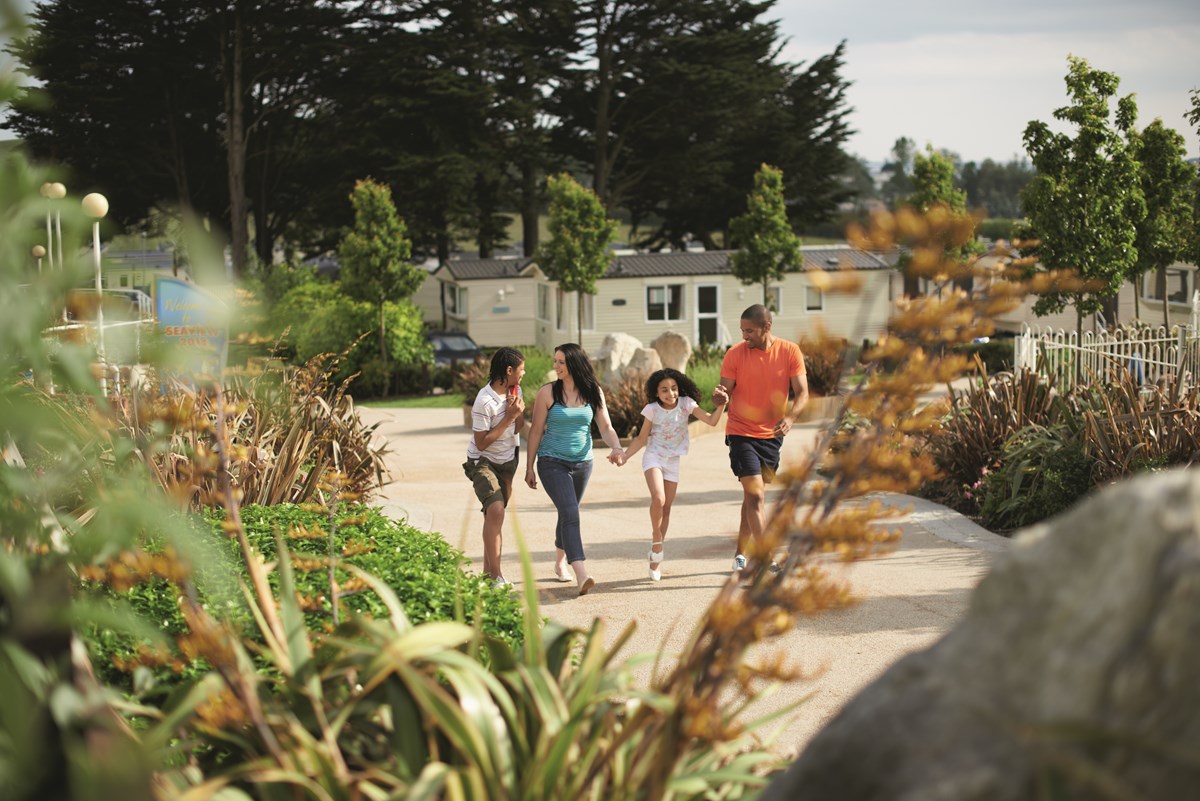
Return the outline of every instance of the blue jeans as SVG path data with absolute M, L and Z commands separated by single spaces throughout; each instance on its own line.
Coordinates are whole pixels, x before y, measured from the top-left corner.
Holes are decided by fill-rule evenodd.
M 569 462 L 541 455 L 537 461 L 537 470 L 543 486 L 558 511 L 555 538 L 555 547 L 565 551 L 568 564 L 585 559 L 580 526 L 579 504 L 591 475 L 593 464 L 591 460 L 579 462 Z

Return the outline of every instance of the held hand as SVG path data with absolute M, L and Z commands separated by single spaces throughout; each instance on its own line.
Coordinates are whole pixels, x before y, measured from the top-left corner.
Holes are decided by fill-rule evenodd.
M 625 453 L 622 451 L 615 451 L 615 450 L 609 454 L 608 459 L 609 462 L 618 466 L 619 467 L 625 463 L 626 459 Z
M 714 389 L 712 395 L 712 401 L 714 405 L 728 404 L 729 396 L 723 385 L 718 384 Z
M 510 421 L 518 419 L 524 413 L 525 407 L 525 403 L 522 397 L 515 395 L 509 395 L 506 410 L 506 416 Z

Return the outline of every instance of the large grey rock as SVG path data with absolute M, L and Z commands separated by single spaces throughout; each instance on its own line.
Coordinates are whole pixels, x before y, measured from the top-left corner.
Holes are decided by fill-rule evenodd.
M 851 701 L 761 797 L 763 801 L 806 799 L 937 801 L 1015 801 L 1044 797 L 1178 799 L 1200 797 L 1200 510 L 1200 472 L 1178 471 L 1148 476 L 1112 487 L 1051 522 L 1027 529 L 975 591 L 966 618 L 933 647 L 903 659 Z M 1064 781 L 1073 792 L 1044 793 Z M 1123 789 L 1117 796 L 1098 791 L 1097 787 Z
M 663 364 L 657 351 L 651 348 L 639 348 L 633 355 L 629 362 L 624 368 L 621 373 L 622 380 L 629 379 L 645 379 L 653 372 L 663 368 Z
M 651 347 L 658 353 L 663 366 L 685 372 L 692 353 L 692 348 L 689 338 L 682 334 L 671 330 L 660 335 L 651 343 Z
M 612 333 L 605 336 L 596 354 L 591 358 L 598 378 L 602 383 L 611 385 L 619 382 L 626 367 L 634 357 L 638 350 L 642 349 L 642 343 L 633 336 L 623 333 Z

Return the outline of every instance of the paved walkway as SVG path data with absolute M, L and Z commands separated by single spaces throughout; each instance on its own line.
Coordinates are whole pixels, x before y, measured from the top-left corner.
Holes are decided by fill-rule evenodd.
M 711 433 L 695 437 L 684 464 L 667 540 L 662 582 L 654 583 L 647 578 L 646 553 L 649 547 L 648 496 L 638 457 L 621 469 L 608 463 L 604 447 L 596 450 L 596 466 L 583 502 L 582 519 L 589 569 L 598 584 L 589 596 L 577 597 L 575 585 L 553 581 L 555 511 L 546 494 L 518 482 L 505 526 L 504 571 L 509 580 L 522 584 L 514 531 L 522 532 L 532 555 L 543 614 L 564 624 L 586 629 L 597 616 L 606 619 L 611 639 L 631 620 L 638 628 L 623 653 L 628 656 L 660 651 L 667 656 L 680 652 L 694 626 L 730 573 L 742 491 L 729 469 L 727 451 L 719 430 Z M 885 501 L 913 509 L 899 524 L 903 534 L 898 550 L 889 555 L 851 565 L 846 574 L 860 602 L 853 607 L 802 620 L 792 633 L 763 648 L 784 650 L 792 663 L 820 676 L 785 687 L 774 704 L 809 697 L 778 743 L 783 751 L 798 750 L 853 695 L 903 655 L 931 644 L 962 616 L 969 594 L 1007 542 L 952 511 L 919 498 L 881 495 Z M 361 417 L 390 440 L 393 480 L 375 501 L 394 517 L 439 533 L 473 560 L 476 571 L 482 568 L 481 516 L 470 485 L 461 471 L 468 435 L 459 409 L 360 409 Z M 784 442 L 784 465 L 810 449 L 821 428 L 820 422 L 797 426 Z

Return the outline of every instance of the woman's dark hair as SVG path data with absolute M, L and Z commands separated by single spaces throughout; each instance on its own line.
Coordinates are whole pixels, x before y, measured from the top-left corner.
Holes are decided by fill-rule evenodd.
M 657 391 L 662 381 L 666 379 L 672 379 L 676 381 L 679 391 L 680 397 L 689 397 L 699 404 L 701 399 L 699 390 L 695 382 L 680 371 L 670 368 L 665 368 L 654 372 L 649 377 L 646 384 L 647 403 L 658 403 Z
M 494 383 L 506 379 L 508 368 L 517 368 L 526 360 L 521 352 L 511 347 L 501 347 L 492 355 L 489 374 L 489 383 Z
M 595 414 L 603 405 L 600 387 L 591 363 L 581 346 L 574 343 L 566 343 L 556 347 L 555 351 L 563 354 L 566 367 L 574 382 L 578 393 L 592 409 Z M 552 387 L 553 402 L 565 406 L 562 380 L 556 380 Z

